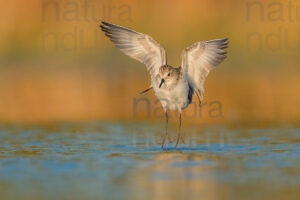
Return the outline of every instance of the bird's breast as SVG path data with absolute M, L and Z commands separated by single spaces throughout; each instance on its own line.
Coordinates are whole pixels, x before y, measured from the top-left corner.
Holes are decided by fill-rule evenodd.
M 168 84 L 164 85 L 163 84 L 161 88 L 159 88 L 157 83 L 153 83 L 153 88 L 155 92 L 156 95 L 160 101 L 164 109 L 171 110 L 180 110 L 185 109 L 188 105 L 189 101 L 188 100 L 188 93 L 189 89 L 188 84 L 186 80 L 180 80 L 176 85 L 170 88 L 168 88 Z

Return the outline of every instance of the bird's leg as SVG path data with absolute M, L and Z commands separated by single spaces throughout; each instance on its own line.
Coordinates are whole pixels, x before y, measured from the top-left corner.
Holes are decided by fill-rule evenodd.
M 164 146 L 166 137 L 168 137 L 168 111 L 165 111 L 166 121 L 166 130 L 165 134 L 163 138 L 162 145 L 162 149 Z
M 175 148 L 176 147 L 177 147 L 178 144 L 180 139 L 181 139 L 183 143 L 185 143 L 182 136 L 181 135 L 181 123 L 182 119 L 181 115 L 182 117 L 181 112 L 180 110 L 179 121 L 179 128 L 177 140 Z

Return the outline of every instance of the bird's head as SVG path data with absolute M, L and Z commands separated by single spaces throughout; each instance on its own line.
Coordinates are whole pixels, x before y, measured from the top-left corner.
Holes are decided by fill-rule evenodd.
M 161 80 L 160 85 L 159 83 L 159 87 L 160 89 L 163 84 L 167 85 L 171 84 L 176 80 L 177 80 L 178 75 L 178 71 L 177 69 L 172 67 L 173 66 L 166 65 L 164 65 L 159 68 L 159 73 Z

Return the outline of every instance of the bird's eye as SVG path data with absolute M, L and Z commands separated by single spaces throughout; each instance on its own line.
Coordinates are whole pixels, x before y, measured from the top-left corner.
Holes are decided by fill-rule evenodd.
M 170 76 L 170 73 L 168 73 L 168 76 Z

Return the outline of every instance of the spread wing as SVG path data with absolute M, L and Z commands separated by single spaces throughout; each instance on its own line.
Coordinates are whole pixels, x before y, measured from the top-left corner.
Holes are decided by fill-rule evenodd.
M 206 78 L 211 70 L 221 63 L 226 57 L 226 53 L 227 53 L 224 49 L 228 47 L 228 39 L 227 38 L 223 39 L 219 39 L 207 41 L 198 42 L 183 50 L 182 55 L 182 66 L 185 73 L 186 73 L 188 82 L 194 93 L 193 95 L 197 95 L 200 101 L 203 99 L 204 87 L 204 83 Z
M 100 26 L 105 35 L 109 37 L 112 42 L 123 52 L 127 55 L 145 64 L 151 76 L 152 81 L 157 73 L 159 73 L 159 68 L 163 65 L 167 64 L 166 57 L 166 53 L 164 48 L 157 42 L 153 38 L 148 35 L 137 32 L 127 28 L 105 22 L 103 22 Z

